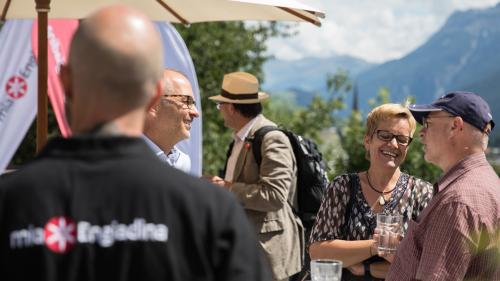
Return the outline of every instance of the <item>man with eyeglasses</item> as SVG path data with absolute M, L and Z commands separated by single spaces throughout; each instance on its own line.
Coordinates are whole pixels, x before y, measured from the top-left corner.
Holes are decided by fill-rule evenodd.
M 420 133 L 424 147 L 425 160 L 440 167 L 445 172 L 435 185 L 435 194 L 431 202 L 415 222 L 411 221 L 407 234 L 399 247 L 386 280 L 500 280 L 500 179 L 486 160 L 485 153 L 488 142 L 488 135 L 495 126 L 489 106 L 480 96 L 469 92 L 452 92 L 438 99 L 429 105 L 411 105 L 409 108 L 415 118 L 423 127 Z
M 150 109 L 146 118 L 144 129 L 144 139 L 160 159 L 172 166 L 187 173 L 191 171 L 191 162 L 190 157 L 175 146 L 179 141 L 190 138 L 190 133 L 191 125 L 195 118 L 199 117 L 193 95 L 192 87 L 187 77 L 180 72 L 167 68 L 164 72 L 163 79 L 165 84 L 163 95 L 158 103 Z

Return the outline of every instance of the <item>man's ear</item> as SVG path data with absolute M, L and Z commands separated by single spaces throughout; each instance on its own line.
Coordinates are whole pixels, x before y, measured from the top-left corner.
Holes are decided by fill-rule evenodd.
M 228 107 L 229 107 L 228 111 L 232 114 L 239 113 L 235 108 L 233 103 L 228 103 Z
M 454 130 L 462 131 L 464 126 L 464 122 L 462 118 L 458 116 L 453 119 L 453 121 L 451 129 Z
M 59 78 L 64 91 L 65 98 L 68 99 L 72 99 L 72 94 L 73 96 L 72 90 L 71 71 L 71 67 L 68 65 L 61 65 L 60 68 Z

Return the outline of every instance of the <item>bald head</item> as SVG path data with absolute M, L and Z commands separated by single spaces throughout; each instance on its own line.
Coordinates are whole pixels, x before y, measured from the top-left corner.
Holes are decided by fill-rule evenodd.
M 166 69 L 163 73 L 164 89 L 163 95 L 182 95 L 193 96 L 193 93 L 191 85 L 187 77 L 182 73 L 178 71 L 170 69 Z
M 158 33 L 150 20 L 140 12 L 132 8 L 120 5 L 103 8 L 82 21 L 73 38 L 71 45 L 69 59 L 69 78 L 71 83 L 65 87 L 66 91 L 70 91 L 69 98 L 73 104 L 70 109 L 73 123 L 79 118 L 88 119 L 91 115 L 105 120 L 95 120 L 102 122 L 109 121 L 130 111 L 148 107 L 161 84 L 163 68 L 162 44 Z

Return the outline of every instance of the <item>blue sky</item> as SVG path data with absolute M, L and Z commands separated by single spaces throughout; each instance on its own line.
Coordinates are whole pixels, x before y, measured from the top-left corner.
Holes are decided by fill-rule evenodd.
M 269 53 L 280 59 L 291 60 L 307 57 L 326 57 L 336 54 L 350 55 L 378 63 L 402 57 L 422 44 L 445 23 L 447 17 L 457 10 L 487 8 L 495 5 L 500 0 L 341 0 L 301 0 L 301 2 L 320 9 L 326 12 L 326 17 L 322 22 L 322 27 L 319 28 L 311 24 L 303 23 L 296 25 L 295 29 L 299 34 L 290 38 L 271 39 L 268 43 Z

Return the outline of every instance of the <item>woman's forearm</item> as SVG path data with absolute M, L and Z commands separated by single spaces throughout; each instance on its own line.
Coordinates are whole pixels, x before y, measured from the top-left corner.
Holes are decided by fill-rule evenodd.
M 358 240 L 354 241 L 338 240 L 333 240 L 316 242 L 310 245 L 309 250 L 311 259 L 335 259 L 343 261 L 343 267 L 348 267 L 354 264 L 359 263 L 368 258 L 376 254 L 372 252 L 371 246 L 375 241 L 371 239 L 367 240 Z

